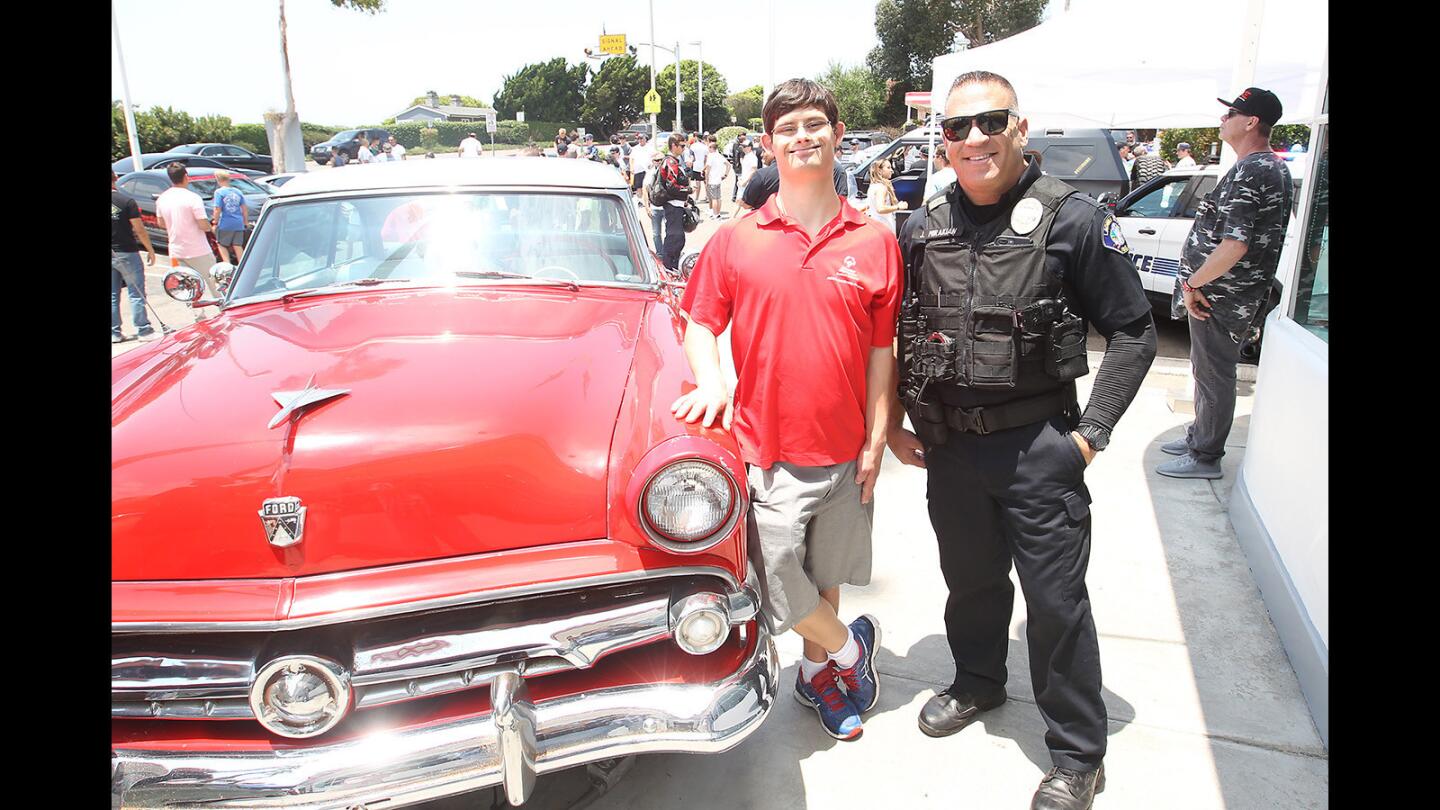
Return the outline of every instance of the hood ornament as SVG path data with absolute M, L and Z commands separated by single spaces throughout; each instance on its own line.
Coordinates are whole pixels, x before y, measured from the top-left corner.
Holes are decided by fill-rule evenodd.
M 304 390 L 273 392 L 271 396 L 281 407 L 281 411 L 274 416 L 266 427 L 272 429 L 285 422 L 292 414 L 296 414 L 309 407 L 350 393 L 349 389 L 321 389 L 315 387 L 315 375 L 312 374 Z
M 262 508 L 259 512 L 269 543 L 276 548 L 286 548 L 300 543 L 302 539 L 307 508 L 303 506 L 300 497 L 281 497 L 263 500 Z

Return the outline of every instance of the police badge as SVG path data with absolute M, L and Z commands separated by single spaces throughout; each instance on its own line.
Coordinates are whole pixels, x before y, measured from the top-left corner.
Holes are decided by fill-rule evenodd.
M 1038 199 L 1031 198 L 1024 198 L 1012 209 L 1011 228 L 1018 235 L 1027 235 L 1038 226 L 1043 214 L 1043 206 Z
M 302 539 L 307 508 L 301 505 L 301 500 L 298 496 L 264 499 L 259 515 L 266 532 L 267 539 L 272 546 L 279 548 L 286 548 L 300 543 Z

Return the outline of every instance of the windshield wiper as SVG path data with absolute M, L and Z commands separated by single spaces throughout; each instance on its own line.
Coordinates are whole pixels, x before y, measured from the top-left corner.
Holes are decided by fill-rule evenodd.
M 409 279 L 381 278 L 368 277 L 351 281 L 312 289 L 293 291 L 280 297 L 281 302 L 288 302 L 296 298 L 329 293 L 342 288 L 354 286 L 367 287 L 390 283 L 402 283 L 409 282 Z
M 498 271 L 454 271 L 456 276 L 466 278 L 493 279 L 512 279 L 521 280 L 554 286 L 565 286 L 572 291 L 579 291 L 580 287 L 573 281 L 565 279 L 555 279 L 531 276 L 526 274 Z

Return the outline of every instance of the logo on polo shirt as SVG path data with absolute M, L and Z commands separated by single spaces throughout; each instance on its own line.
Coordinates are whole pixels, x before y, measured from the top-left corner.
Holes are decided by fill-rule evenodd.
M 845 256 L 841 267 L 837 269 L 826 279 L 840 284 L 844 284 L 863 289 L 858 272 L 854 269 L 857 263 L 853 256 Z

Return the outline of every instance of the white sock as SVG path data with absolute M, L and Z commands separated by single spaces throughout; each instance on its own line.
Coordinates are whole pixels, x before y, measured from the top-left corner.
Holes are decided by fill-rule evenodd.
M 816 675 L 826 667 L 828 661 L 815 662 L 810 660 L 802 655 L 800 662 L 801 672 L 803 679 L 807 682 L 811 681 Z
M 860 649 L 853 632 L 847 626 L 847 641 L 838 651 L 829 654 L 829 658 L 834 661 L 841 669 L 846 669 L 855 665 L 860 655 Z

